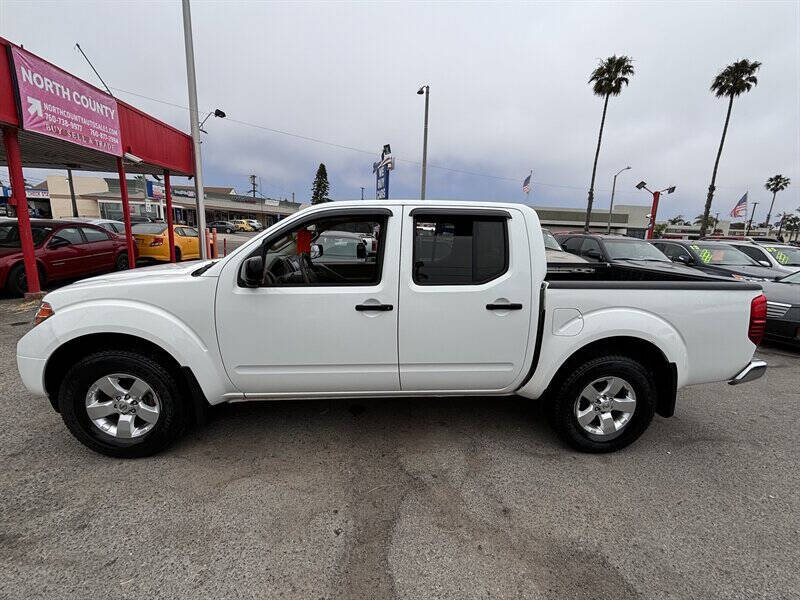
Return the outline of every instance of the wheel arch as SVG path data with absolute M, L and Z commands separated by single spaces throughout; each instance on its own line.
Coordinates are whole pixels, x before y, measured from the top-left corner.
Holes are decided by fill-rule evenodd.
M 669 417 L 674 414 L 677 392 L 678 378 L 677 365 L 669 360 L 662 350 L 652 342 L 638 337 L 619 335 L 595 340 L 574 351 L 560 366 L 551 380 L 545 392 L 546 395 L 557 389 L 568 375 L 578 366 L 595 357 L 607 355 L 621 355 L 626 356 L 640 363 L 652 374 L 658 396 L 656 404 L 656 412 L 663 417 Z
M 189 411 L 189 420 L 199 424 L 205 421 L 209 403 L 190 367 L 181 365 L 168 351 L 152 341 L 130 334 L 110 332 L 86 334 L 72 339 L 57 348 L 47 360 L 43 376 L 45 389 L 48 398 L 54 409 L 58 412 L 58 392 L 64 377 L 73 364 L 85 356 L 103 350 L 135 350 L 147 356 L 155 357 L 173 373 L 180 388 L 181 396 Z

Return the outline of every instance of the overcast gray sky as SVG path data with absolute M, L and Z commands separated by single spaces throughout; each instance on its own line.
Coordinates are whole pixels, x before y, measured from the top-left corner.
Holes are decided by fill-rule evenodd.
M 230 119 L 209 121 L 203 145 L 204 169 L 208 185 L 231 185 L 245 191 L 249 173 L 260 176 L 265 195 L 307 198 L 318 163 L 327 164 L 334 199 L 359 198 L 362 185 L 374 196 L 373 162 L 387 141 L 400 161 L 392 177 L 391 197 L 413 197 L 419 194 L 420 167 L 412 162 L 421 160 L 423 100 L 414 93 L 423 82 L 431 85 L 428 198 L 525 201 L 520 182 L 533 168 L 535 182 L 529 203 L 580 207 L 585 205 L 602 105 L 586 82 L 598 59 L 615 53 L 633 56 L 636 70 L 630 86 L 610 102 L 598 172 L 596 206 L 607 209 L 613 173 L 630 163 L 632 169 L 619 178 L 616 202 L 646 204 L 649 198 L 632 188 L 641 178 L 658 187 L 677 185 L 679 190 L 663 202 L 660 214 L 693 217 L 702 211 L 727 106 L 708 91 L 711 80 L 724 65 L 743 57 L 762 61 L 758 87 L 735 102 L 719 173 L 713 211 L 725 216 L 745 191 L 761 203 L 756 218 L 764 216 L 769 199 L 762 183 L 778 171 L 791 178 L 794 184 L 779 196 L 774 213 L 800 207 L 800 2 L 367 3 L 192 2 L 200 108 L 225 110 Z M 187 99 L 180 2 L 46 2 L 0 0 L 0 35 L 92 83 L 100 84 L 73 45 L 78 41 L 117 96 L 188 132 Z M 284 131 L 366 151 L 360 152 L 280 134 L 264 128 Z M 493 176 L 487 177 L 436 168 L 432 165 Z M 26 171 L 26 177 L 42 178 L 42 171 Z

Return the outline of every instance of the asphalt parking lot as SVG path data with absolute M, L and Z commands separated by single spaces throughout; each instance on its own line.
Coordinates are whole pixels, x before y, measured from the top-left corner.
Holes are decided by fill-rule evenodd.
M 483 598 L 797 598 L 799 594 L 800 466 L 800 354 L 773 346 L 758 352 L 771 366 L 764 379 L 734 388 L 721 383 L 687 389 L 680 394 L 677 416 L 657 419 L 635 445 L 613 455 L 587 456 L 566 449 L 549 430 L 539 405 L 515 398 L 279 402 L 233 405 L 216 410 L 210 423 L 156 457 L 130 462 L 93 454 L 73 439 L 45 399 L 31 396 L 20 384 L 14 358 L 16 340 L 29 328 L 33 306 L 5 298 L 0 304 L 0 465 L 0 598 L 350 598 L 354 599 Z

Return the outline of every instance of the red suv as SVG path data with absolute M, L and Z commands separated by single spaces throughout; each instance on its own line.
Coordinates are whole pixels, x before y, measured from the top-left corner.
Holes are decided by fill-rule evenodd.
M 129 268 L 125 238 L 94 225 L 83 223 L 53 220 L 33 219 L 31 225 L 36 258 L 41 286 L 47 281 L 78 278 L 90 275 Z M 20 243 L 18 226 L 16 220 L 2 220 L 0 224 L 0 289 L 4 288 L 13 294 L 21 295 L 28 289 Z

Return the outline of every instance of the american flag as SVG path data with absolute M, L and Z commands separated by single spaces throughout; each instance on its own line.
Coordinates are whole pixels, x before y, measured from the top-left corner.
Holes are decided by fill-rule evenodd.
M 747 211 L 748 193 L 746 192 L 737 203 L 734 207 L 730 213 L 730 217 L 746 217 Z
M 524 180 L 522 186 L 523 191 L 525 194 L 529 194 L 531 190 L 531 186 L 532 170 L 531 172 Z

